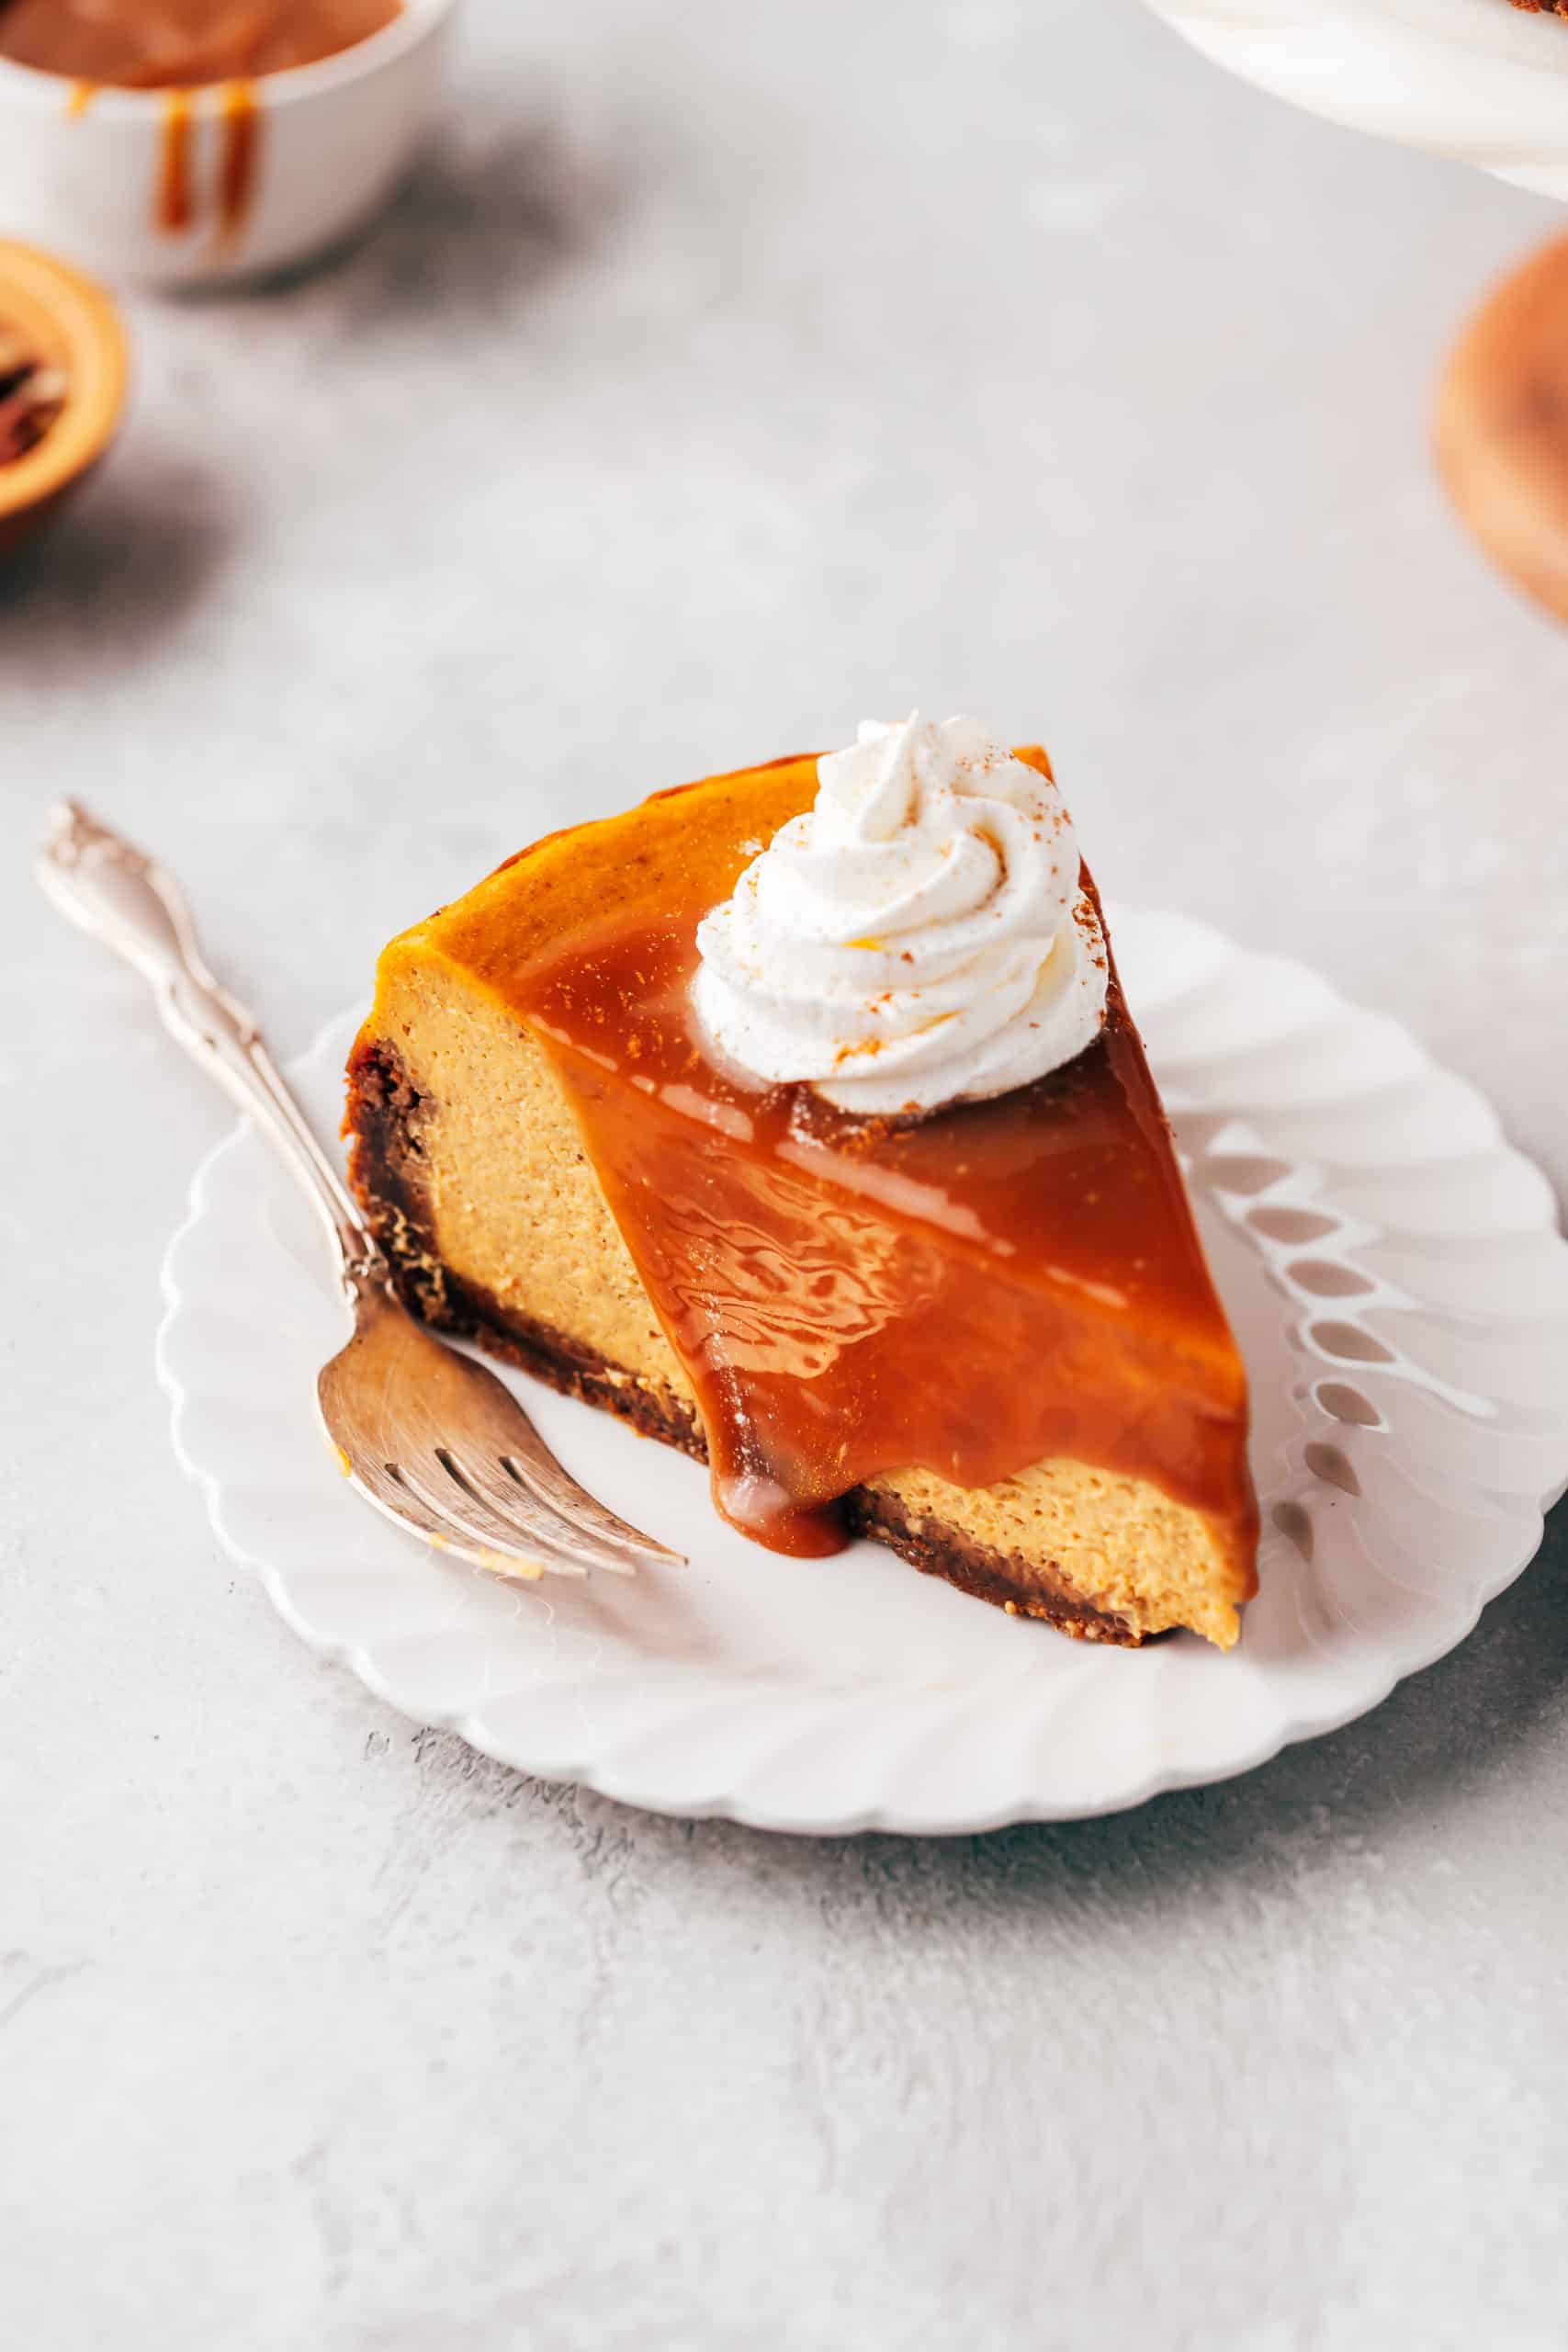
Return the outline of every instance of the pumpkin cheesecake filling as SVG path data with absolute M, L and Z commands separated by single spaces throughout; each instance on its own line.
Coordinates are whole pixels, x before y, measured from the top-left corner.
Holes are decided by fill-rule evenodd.
M 1073 855 L 1072 891 L 1087 910 L 1099 1026 L 1089 1044 L 1025 1085 L 912 1117 L 862 1115 L 803 1081 L 760 1081 L 720 1054 L 694 1006 L 700 930 L 778 834 L 814 808 L 818 763 L 803 758 L 708 781 L 544 842 L 388 948 L 349 1072 L 353 1177 L 412 1305 L 709 1463 L 716 1509 L 742 1532 L 778 1551 L 819 1555 L 864 1532 L 966 1589 L 1077 1634 L 1131 1644 L 1183 1624 L 1228 1647 L 1254 1581 L 1257 1511 L 1246 1463 L 1246 1378 L 1200 1250 L 1162 1113 L 1104 941 L 1092 884 Z M 1049 765 L 1033 749 L 1021 753 L 1050 803 Z

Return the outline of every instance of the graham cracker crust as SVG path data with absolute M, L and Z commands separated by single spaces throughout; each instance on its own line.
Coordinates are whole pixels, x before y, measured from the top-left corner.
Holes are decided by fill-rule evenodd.
M 465 1280 L 444 1263 L 435 1247 L 426 1204 L 420 1123 L 425 1103 L 398 1054 L 383 1040 L 361 1041 L 351 1060 L 344 1134 L 350 1141 L 350 1184 L 389 1260 L 402 1303 L 423 1321 L 474 1342 L 565 1394 L 616 1415 L 638 1432 L 705 1463 L 706 1444 L 694 1408 L 667 1389 L 653 1386 L 579 1343 L 569 1334 L 505 1307 L 486 1288 Z M 1145 1634 L 1119 1615 L 1098 1610 L 1066 1588 L 1043 1589 L 1041 1564 L 970 1543 L 956 1529 L 909 1517 L 897 1495 L 866 1485 L 851 1491 L 841 1505 L 850 1532 L 884 1544 L 909 1564 L 1005 1611 L 1047 1623 L 1069 1637 L 1137 1648 L 1166 1636 Z

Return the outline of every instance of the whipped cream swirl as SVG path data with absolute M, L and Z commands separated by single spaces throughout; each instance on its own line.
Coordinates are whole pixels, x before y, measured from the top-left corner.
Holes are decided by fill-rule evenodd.
M 863 723 L 853 746 L 820 758 L 815 807 L 784 825 L 700 926 L 693 1000 L 699 1023 L 720 1059 L 762 1083 L 809 1082 L 831 1105 L 870 1116 L 917 1114 L 1013 1091 L 1072 1059 L 1098 1035 L 1104 1014 L 1109 964 L 1100 923 L 1081 887 L 1076 837 L 1055 786 L 964 717 L 929 724 L 916 714 L 901 724 Z

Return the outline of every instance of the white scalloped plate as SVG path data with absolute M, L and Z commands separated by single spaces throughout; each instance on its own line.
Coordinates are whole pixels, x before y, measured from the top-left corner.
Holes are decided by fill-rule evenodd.
M 1196 47 L 1242 78 L 1336 122 L 1470 162 L 1506 180 L 1562 199 L 1568 198 L 1568 22 L 1513 7 L 1507 0 L 1149 0 L 1149 5 Z
M 1118 956 L 1190 1168 L 1205 1241 L 1251 1372 L 1265 1531 L 1259 1594 L 1228 1657 L 1187 1634 L 1139 1653 L 1080 1645 L 969 1600 L 868 1544 L 825 1561 L 786 1560 L 736 1538 L 713 1517 L 698 1467 L 520 1375 L 515 1384 L 551 1443 L 582 1480 L 628 1517 L 692 1555 L 690 1567 L 637 1578 L 515 1586 L 446 1560 L 390 1530 L 336 1477 L 312 1410 L 313 1376 L 345 1329 L 311 1209 L 259 1137 L 242 1128 L 203 1163 L 164 1271 L 168 1308 L 157 1348 L 179 1460 L 202 1487 L 223 1550 L 257 1574 L 294 1629 L 411 1718 L 447 1725 L 503 1763 L 672 1815 L 723 1815 L 789 1831 L 973 1831 L 1021 1819 L 1082 1816 L 1237 1772 L 1371 1707 L 1404 1675 L 1447 1652 L 1538 1549 L 1543 1508 L 1568 1482 L 1568 1257 L 1544 1178 L 1504 1142 L 1488 1106 L 1388 1019 L 1353 1009 L 1305 968 L 1249 954 L 1185 919 L 1120 910 Z M 321 1133 L 336 1128 L 352 1016 L 333 1022 L 295 1073 Z

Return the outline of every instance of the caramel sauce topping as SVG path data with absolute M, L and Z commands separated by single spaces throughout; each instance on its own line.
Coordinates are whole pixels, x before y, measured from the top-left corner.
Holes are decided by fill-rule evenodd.
M 698 922 L 784 816 L 811 799 L 815 768 L 805 762 L 706 803 L 700 850 L 658 850 L 659 815 L 637 836 L 626 819 L 573 835 L 572 889 L 599 905 L 521 957 L 503 921 L 504 875 L 491 913 L 465 924 L 456 951 L 506 999 L 550 1052 L 622 1235 L 700 1405 L 719 1511 L 745 1532 L 779 1551 L 820 1555 L 844 1545 L 839 1500 L 860 1483 L 917 1465 L 964 1487 L 988 1485 L 1056 1454 L 1140 1477 L 1206 1515 L 1240 1549 L 1255 1542 L 1256 1512 L 1245 1463 L 1246 1378 L 1203 1260 L 1157 1098 L 1112 973 L 1106 1027 L 1078 1058 L 1039 1082 L 990 1102 L 952 1108 L 916 1124 L 866 1123 L 832 1111 L 808 1087 L 752 1088 L 709 1059 L 687 1013 Z M 542 871 L 534 888 L 547 929 L 552 887 Z

